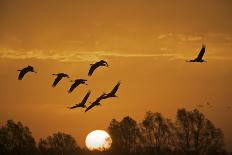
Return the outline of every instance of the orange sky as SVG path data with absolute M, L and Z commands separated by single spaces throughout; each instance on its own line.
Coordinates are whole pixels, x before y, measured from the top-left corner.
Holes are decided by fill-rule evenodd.
M 0 85 L 0 124 L 2 125 L 6 120 L 11 119 L 22 122 L 30 128 L 36 138 L 44 137 L 58 131 L 70 133 L 75 137 L 80 145 L 84 145 L 84 139 L 88 132 L 97 129 L 106 129 L 112 118 L 121 119 L 125 116 L 129 115 L 139 121 L 143 119 L 145 112 L 149 110 L 162 113 L 167 117 L 174 119 L 177 108 L 185 107 L 190 110 L 194 108 L 199 104 L 211 103 L 214 107 L 200 109 L 203 113 L 219 127 L 223 129 L 226 139 L 227 148 L 232 149 L 232 123 L 230 118 L 232 109 L 226 109 L 228 105 L 232 106 L 232 52 L 232 0 L 226 0 L 122 0 L 104 0 L 94 1 L 86 0 L 60 1 L 52 0 L 48 2 L 23 0 L 19 1 L 0 0 L 0 74 L 1 78 Z M 102 105 L 85 114 L 82 110 L 68 110 L 67 107 L 81 100 L 89 88 L 92 92 L 90 99 L 92 101 L 104 91 L 109 91 L 118 80 L 122 82 L 118 94 L 119 98 L 104 101 Z M 73 79 L 80 78 L 87 78 L 89 85 L 78 88 L 72 94 L 68 94 L 67 90 L 71 83 L 66 80 L 62 81 L 55 89 L 51 87 L 53 79 L 51 73 L 64 72 L 70 75 Z M 206 58 L 209 62 L 202 64 L 196 64 L 186 63 L 185 60 L 194 57 L 201 47 L 202 43 L 206 44 Z M 91 78 L 87 77 L 89 64 L 103 58 L 109 62 L 110 67 L 97 70 Z M 17 81 L 17 70 L 29 64 L 33 65 L 38 74 L 28 74 L 23 81 Z

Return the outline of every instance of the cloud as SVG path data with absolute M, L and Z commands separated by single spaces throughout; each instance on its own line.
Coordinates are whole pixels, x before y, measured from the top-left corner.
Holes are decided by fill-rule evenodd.
M 202 41 L 203 39 L 203 37 L 198 35 L 189 35 L 177 34 L 177 36 L 180 40 L 184 42 L 188 42 L 189 40 L 189 42 Z
M 18 50 L 2 49 L 0 51 L 0 58 L 15 59 L 31 59 L 50 60 L 55 60 L 64 62 L 87 61 L 96 61 L 100 59 L 107 58 L 121 57 L 122 58 L 145 58 L 164 57 L 176 57 L 176 54 L 166 53 L 151 54 L 131 53 L 114 52 L 106 51 L 55 51 L 57 52 L 51 51 L 44 51 L 36 49 L 27 51 Z
M 159 40 L 171 37 L 175 39 L 178 39 L 184 42 L 189 41 L 199 41 L 203 40 L 203 37 L 200 35 L 192 35 L 180 34 L 168 33 L 166 34 L 162 34 L 157 37 L 158 40 L 159 38 Z
M 172 33 L 168 33 L 166 34 L 162 34 L 157 37 L 159 39 L 163 39 L 169 37 L 173 35 Z

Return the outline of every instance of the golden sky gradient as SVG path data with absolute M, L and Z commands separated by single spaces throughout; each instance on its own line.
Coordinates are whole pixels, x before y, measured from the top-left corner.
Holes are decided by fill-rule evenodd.
M 198 104 L 211 103 L 213 107 L 200 109 L 205 115 L 224 131 L 227 147 L 232 151 L 232 126 L 231 115 L 232 109 L 227 109 L 228 106 L 232 106 L 232 0 L 226 0 L 103 0 L 51 0 L 47 1 L 11 0 L 0 0 L 0 105 L 0 124 L 2 125 L 6 120 L 11 119 L 22 122 L 30 128 L 36 138 L 44 137 L 58 131 L 70 133 L 76 138 L 79 144 L 83 146 L 85 136 L 91 131 L 97 129 L 106 129 L 112 118 L 120 119 L 128 115 L 139 121 L 143 119 L 145 112 L 149 110 L 162 113 L 167 117 L 174 119 L 176 110 L 183 107 L 190 109 L 196 108 Z M 88 90 L 92 91 L 90 102 L 104 91 L 110 91 L 119 79 L 122 83 L 118 92 L 119 98 L 103 101 L 103 105 L 85 113 L 81 110 L 70 110 L 66 108 L 80 101 Z M 61 81 L 55 89 L 51 87 L 54 78 L 51 73 L 64 72 L 70 75 L 72 79 L 81 78 L 87 78 L 89 85 L 77 88 L 72 94 L 68 94 L 67 90 L 71 84 L 68 80 Z M 109 62 L 110 67 L 96 70 L 92 77 L 87 77 L 89 64 L 103 58 Z M 205 59 L 209 62 L 201 64 L 186 63 L 185 60 L 195 57 L 200 49 L 203 43 L 207 45 Z M 29 64 L 33 65 L 38 74 L 29 74 L 21 81 L 16 80 L 19 73 L 15 70 L 25 67 Z

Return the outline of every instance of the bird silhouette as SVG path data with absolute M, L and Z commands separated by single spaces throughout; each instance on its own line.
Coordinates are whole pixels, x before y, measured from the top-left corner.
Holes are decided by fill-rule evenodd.
M 56 74 L 51 74 L 57 76 L 54 81 L 52 85 L 52 87 L 55 87 L 63 77 L 71 78 L 66 74 L 64 73 L 58 73 Z
M 88 73 L 88 76 L 91 76 L 96 69 L 101 66 L 105 66 L 108 67 L 109 66 L 107 62 L 103 60 L 101 60 L 93 64 L 90 64 L 91 66 Z
M 68 93 L 71 93 L 75 88 L 81 84 L 85 84 L 88 85 L 84 82 L 88 81 L 84 79 L 77 79 L 73 81 L 70 82 L 74 82 L 71 86 L 69 90 L 68 89 Z
M 202 47 L 197 57 L 197 58 L 191 60 L 187 60 L 187 62 L 207 62 L 203 59 L 204 53 L 205 55 L 205 50 L 206 46 L 204 45 L 202 45 Z
M 91 109 L 96 106 L 101 105 L 100 101 L 102 100 L 105 95 L 105 93 L 104 93 L 93 102 L 92 103 L 91 105 L 86 108 L 85 112 L 89 111 Z
M 36 72 L 35 72 L 33 67 L 29 65 L 28 66 L 20 70 L 16 70 L 19 71 L 20 71 L 18 78 L 18 80 L 22 80 L 25 74 L 29 72 L 31 72 L 38 73 Z
M 120 84 L 120 80 L 114 87 L 111 91 L 111 92 L 104 95 L 103 98 L 104 99 L 106 99 L 112 97 L 117 97 L 116 94 L 116 93 L 118 90 L 121 83 Z
M 84 98 L 83 99 L 80 103 L 75 105 L 71 107 L 69 107 L 69 109 L 73 109 L 78 107 L 85 108 L 86 108 L 86 105 L 85 105 L 91 93 L 91 91 L 88 91 Z

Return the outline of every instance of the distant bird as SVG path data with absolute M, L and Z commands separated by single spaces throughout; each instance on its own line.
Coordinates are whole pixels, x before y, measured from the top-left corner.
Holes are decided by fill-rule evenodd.
M 111 92 L 104 95 L 103 98 L 104 99 L 106 99 L 112 97 L 117 97 L 116 94 L 116 93 L 118 90 L 121 83 L 120 84 L 120 80 L 114 87 L 111 91 Z
M 81 84 L 85 84 L 88 85 L 84 82 L 88 81 L 84 79 L 77 79 L 73 81 L 70 82 L 74 82 L 71 86 L 69 90 L 68 89 L 68 93 L 71 93 L 75 88 Z
M 89 111 L 91 109 L 95 106 L 101 105 L 100 102 L 103 98 L 105 95 L 105 93 L 104 93 L 93 102 L 92 103 L 91 105 L 86 108 L 85 112 Z
M 91 66 L 88 73 L 88 76 L 91 76 L 96 69 L 101 66 L 105 66 L 108 67 L 109 66 L 107 62 L 103 60 L 101 60 L 93 64 L 90 64 Z
M 68 108 L 72 109 L 77 108 L 77 107 L 86 108 L 86 105 L 85 105 L 91 93 L 91 91 L 88 91 L 84 98 L 83 99 L 80 103 L 75 105 L 71 107 Z
M 59 73 L 55 74 L 51 74 L 57 76 L 53 83 L 52 87 L 54 87 L 58 84 L 61 79 L 65 77 L 70 78 L 67 74 L 63 73 Z
M 188 60 L 187 62 L 207 62 L 203 59 L 204 53 L 205 55 L 205 50 L 206 46 L 204 45 L 202 45 L 202 48 L 199 53 L 197 57 L 198 58 L 196 58 L 192 60 Z
M 33 67 L 29 65 L 28 66 L 20 70 L 16 70 L 19 71 L 20 71 L 18 78 L 18 80 L 22 80 L 25 74 L 29 72 L 31 72 L 38 73 L 36 72 L 35 72 Z

